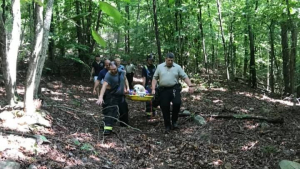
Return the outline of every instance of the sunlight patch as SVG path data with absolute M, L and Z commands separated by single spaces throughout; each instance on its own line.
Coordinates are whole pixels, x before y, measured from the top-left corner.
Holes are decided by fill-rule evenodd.
M 105 148 L 115 148 L 116 144 L 115 142 L 110 142 L 112 143 L 103 144 L 99 144 L 100 147 Z

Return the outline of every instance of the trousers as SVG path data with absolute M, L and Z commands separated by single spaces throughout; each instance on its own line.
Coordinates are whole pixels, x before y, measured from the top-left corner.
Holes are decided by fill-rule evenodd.
M 179 84 L 172 87 L 159 87 L 160 108 L 161 108 L 163 114 L 164 122 L 165 127 L 171 127 L 170 108 L 170 102 L 172 102 L 172 124 L 176 123 L 178 119 L 178 115 L 180 110 L 181 103 L 181 93 L 180 95 L 181 89 L 181 85 Z
M 104 116 L 110 116 L 120 120 L 121 121 L 127 124 L 128 124 L 129 119 L 128 114 L 128 105 L 127 103 L 124 95 L 117 95 L 106 93 L 103 98 L 104 102 L 103 107 L 103 112 Z M 112 127 L 114 124 L 116 120 L 112 118 L 108 117 L 104 117 L 104 122 L 106 127 L 107 126 Z M 125 124 L 121 123 L 119 124 L 122 126 L 126 126 Z

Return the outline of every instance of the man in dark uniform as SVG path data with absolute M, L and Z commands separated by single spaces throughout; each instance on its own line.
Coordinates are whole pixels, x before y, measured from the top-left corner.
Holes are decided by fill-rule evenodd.
M 106 73 L 98 101 L 96 103 L 100 105 L 103 105 L 103 114 L 105 115 L 104 120 L 104 134 L 107 135 L 111 134 L 115 121 L 116 120 L 112 118 L 116 118 L 125 123 L 128 123 L 128 105 L 126 101 L 124 93 L 125 94 L 128 90 L 129 92 L 129 87 L 128 82 L 126 78 L 125 71 L 119 71 L 115 63 L 112 61 L 109 65 L 109 72 Z M 122 126 L 127 126 L 122 123 L 119 124 Z
M 93 94 L 96 94 L 98 85 L 100 85 L 100 90 L 102 85 L 104 81 L 104 79 L 106 74 L 109 70 L 110 65 L 108 64 L 110 64 L 110 60 L 106 59 L 104 62 L 105 66 L 104 69 L 102 69 L 99 73 L 97 80 L 96 80 L 94 85 Z M 98 96 L 99 98 L 99 94 L 100 94 L 99 92 Z
M 142 71 L 143 86 L 144 86 L 146 90 L 150 93 L 152 92 L 151 87 L 151 85 L 154 73 L 155 73 L 156 67 L 153 63 L 154 58 L 153 54 L 151 54 L 147 56 L 147 64 L 143 66 Z M 158 100 L 157 96 L 156 99 L 154 96 L 154 98 L 152 101 L 146 102 L 146 114 L 148 119 L 149 119 L 153 118 L 156 114 L 156 109 L 159 103 L 157 102 Z
M 155 88 L 157 84 L 157 80 L 159 80 L 159 93 L 160 107 L 163 113 L 164 122 L 165 128 L 165 132 L 167 133 L 172 129 L 176 129 L 178 128 L 178 124 L 177 122 L 181 104 L 181 85 L 179 82 L 179 78 L 182 78 L 189 87 L 189 92 L 193 93 L 193 87 L 190 80 L 187 75 L 183 70 L 178 64 L 174 63 L 174 54 L 172 53 L 168 53 L 165 58 L 165 62 L 159 65 L 158 65 L 153 77 L 152 84 L 152 94 L 156 94 Z M 170 102 L 174 103 L 173 104 L 172 111 L 172 122 L 171 124 L 170 113 Z
M 100 57 L 98 54 L 95 58 L 95 60 L 92 64 L 92 66 L 90 80 L 94 80 L 94 86 L 96 82 L 100 71 L 104 68 L 104 61 L 102 61 L 101 62 Z M 100 88 L 97 88 L 97 93 L 99 97 Z

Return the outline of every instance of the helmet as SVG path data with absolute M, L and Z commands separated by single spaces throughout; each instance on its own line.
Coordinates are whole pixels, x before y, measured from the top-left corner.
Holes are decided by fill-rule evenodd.
M 155 55 L 152 53 L 147 56 L 147 62 L 149 59 L 154 60 L 155 59 Z

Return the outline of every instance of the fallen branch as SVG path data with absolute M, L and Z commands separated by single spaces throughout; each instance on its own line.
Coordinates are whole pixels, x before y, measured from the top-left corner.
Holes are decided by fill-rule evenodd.
M 261 120 L 271 123 L 277 123 L 282 124 L 284 123 L 284 119 L 282 118 L 270 118 L 259 116 L 244 114 L 236 114 L 234 115 L 200 115 L 203 117 L 210 117 L 217 118 L 234 119 L 254 119 Z

